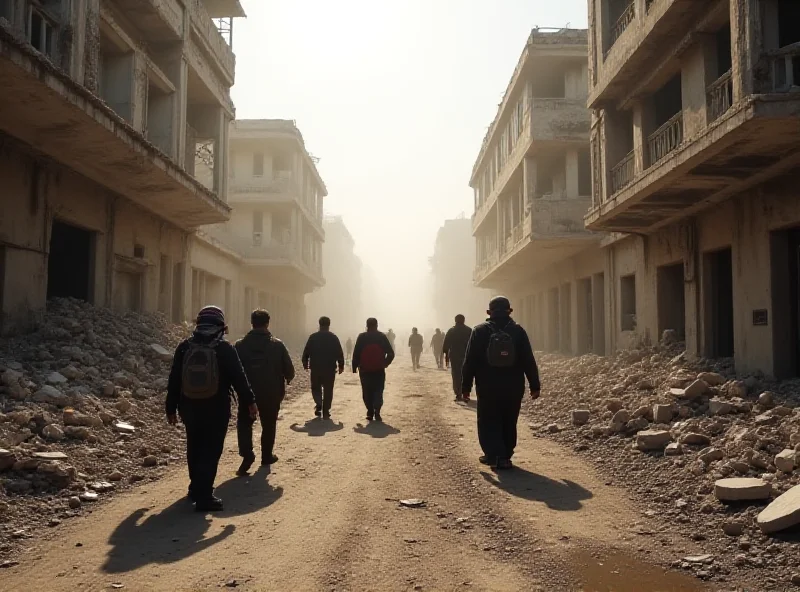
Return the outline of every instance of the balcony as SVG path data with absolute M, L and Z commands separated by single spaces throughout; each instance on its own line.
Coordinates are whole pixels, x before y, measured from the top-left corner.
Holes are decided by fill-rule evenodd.
M 771 87 L 768 90 L 772 92 L 786 92 L 797 91 L 800 86 L 800 43 L 796 43 L 780 49 L 769 52 L 765 56 L 769 66 Z
M 652 134 L 648 138 L 649 164 L 654 165 L 663 159 L 670 153 L 677 149 L 679 145 L 683 142 L 683 113 L 679 112 L 667 121 Z
M 611 27 L 608 49 L 610 50 L 619 38 L 634 20 L 636 15 L 634 2 L 631 2 L 623 11 L 612 28 Z
M 632 182 L 635 174 L 635 156 L 633 150 L 616 165 L 611 170 L 610 179 L 612 195 L 619 192 Z
M 232 86 L 234 82 L 235 64 L 235 57 L 232 49 L 225 40 L 204 5 L 204 0 L 191 0 L 191 23 L 206 52 L 213 57 L 228 86 Z
M 38 151 L 115 193 L 124 196 L 145 209 L 183 229 L 221 222 L 230 218 L 230 208 L 216 196 L 150 143 L 102 101 L 63 72 L 55 69 L 50 62 L 29 46 L 20 43 L 7 25 L 0 21 L 0 77 L 4 84 L 0 97 L 0 131 L 23 142 L 36 147 Z
M 114 0 L 113 4 L 140 33 L 143 39 L 148 42 L 163 43 L 169 41 L 178 41 L 183 38 L 184 28 L 184 8 L 179 0 Z
M 560 98 L 532 98 L 533 106 L 531 110 L 531 138 L 533 142 L 561 141 L 576 142 L 588 142 L 591 123 L 591 116 L 584 99 Z
M 302 199 L 294 179 L 290 176 L 282 177 L 253 177 L 242 179 L 230 179 L 228 189 L 228 203 L 232 205 L 251 203 L 283 204 L 299 207 L 308 221 L 319 235 L 324 237 L 324 232 L 322 226 L 322 212 L 316 210 Z
M 733 103 L 733 87 L 731 70 L 729 70 L 707 88 L 707 117 L 708 123 L 712 123 L 718 119 L 729 110 Z
M 591 197 L 568 198 L 562 194 L 551 194 L 533 199 L 523 217 L 506 234 L 499 242 L 499 248 L 476 265 L 474 274 L 475 282 L 479 287 L 503 289 L 509 285 L 568 258 L 599 241 L 599 236 L 585 230 L 583 224 L 584 217 L 591 203 Z

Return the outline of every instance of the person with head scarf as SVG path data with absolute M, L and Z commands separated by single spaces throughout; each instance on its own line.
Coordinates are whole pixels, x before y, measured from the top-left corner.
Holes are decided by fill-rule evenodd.
M 207 306 L 198 313 L 193 334 L 178 345 L 174 355 L 168 382 L 166 412 L 169 423 L 175 425 L 179 416 L 186 428 L 187 463 L 190 481 L 188 496 L 194 502 L 196 511 L 218 511 L 223 509 L 223 501 L 214 496 L 214 483 L 231 415 L 231 393 L 234 388 L 241 404 L 253 418 L 257 416 L 255 398 L 237 353 L 233 346 L 224 339 L 227 329 L 223 311 L 215 306 Z
M 469 339 L 462 371 L 462 396 L 468 402 L 474 381 L 477 393 L 477 417 L 479 442 L 484 453 L 478 461 L 496 469 L 509 469 L 513 467 L 511 460 L 517 441 L 517 423 L 525 390 L 526 377 L 532 398 L 537 400 L 541 389 L 538 370 L 528 335 L 523 328 L 515 323 L 511 317 L 512 309 L 508 297 L 498 296 L 490 301 L 487 321 L 474 328 Z

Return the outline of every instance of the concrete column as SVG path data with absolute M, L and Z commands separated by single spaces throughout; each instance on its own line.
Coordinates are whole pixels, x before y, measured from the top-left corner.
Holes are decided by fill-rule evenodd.
M 704 35 L 698 38 L 699 43 L 686 55 L 686 59 L 682 61 L 681 79 L 682 107 L 684 122 L 684 138 L 690 138 L 695 136 L 705 129 L 707 120 L 706 108 L 707 104 L 706 96 L 707 80 L 709 76 L 706 72 L 706 53 L 709 47 L 714 45 L 716 39 L 711 35 Z
M 579 197 L 579 184 L 578 161 L 578 154 L 577 150 L 567 150 L 565 157 L 566 194 L 566 196 L 571 199 Z
M 141 52 L 136 51 L 131 57 L 133 76 L 131 86 L 132 103 L 131 108 L 131 124 L 136 130 L 146 134 L 149 138 L 148 127 L 148 88 L 149 86 L 146 56 Z
M 592 319 L 593 327 L 592 333 L 593 339 L 592 350 L 595 354 L 602 355 L 606 353 L 606 348 L 605 337 L 606 331 L 605 280 L 603 274 L 596 274 L 592 276 Z
M 272 212 L 268 210 L 262 212 L 262 244 L 269 245 L 272 240 Z
M 165 73 L 175 87 L 175 91 L 170 97 L 170 104 L 169 113 L 164 116 L 166 122 L 165 129 L 158 134 L 163 134 L 168 138 L 165 142 L 169 149 L 168 154 L 181 166 L 185 168 L 187 147 L 186 145 L 187 108 L 189 67 L 181 52 L 177 50 L 164 60 Z
M 215 191 L 220 199 L 227 202 L 228 170 L 228 164 L 229 152 L 228 148 L 229 118 L 224 108 L 220 107 L 216 116 L 217 124 L 218 127 L 214 142 L 214 185 Z
M 99 29 L 100 17 L 100 0 L 85 0 L 83 7 L 85 13 L 77 15 L 78 20 L 84 20 L 83 35 L 81 41 L 81 50 L 76 59 L 83 59 L 83 84 L 87 89 L 96 94 L 98 93 L 100 77 L 100 33 Z M 27 12 L 24 17 L 27 23 Z
M 761 13 L 758 0 L 739 0 L 730 3 L 730 16 L 732 47 L 732 67 L 733 99 L 736 104 L 745 97 L 754 93 L 753 69 L 759 59 L 762 33 L 762 24 Z
M 650 166 L 648 142 L 648 136 L 655 130 L 655 126 L 653 118 L 653 111 L 650 107 L 647 101 L 641 101 L 634 104 L 633 115 L 633 136 L 635 167 L 636 174 L 640 173 Z M 609 167 L 615 166 L 625 155 L 614 153 L 615 159 L 606 161 Z

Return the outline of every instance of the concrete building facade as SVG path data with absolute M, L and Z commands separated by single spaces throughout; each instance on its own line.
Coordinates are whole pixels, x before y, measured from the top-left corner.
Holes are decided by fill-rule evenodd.
M 323 202 L 327 190 L 317 170 L 314 159 L 306 150 L 302 135 L 292 120 L 236 120 L 230 128 L 228 198 L 232 212 L 228 222 L 205 227 L 193 239 L 192 275 L 201 283 L 192 296 L 193 305 L 201 305 L 205 302 L 225 302 L 231 331 L 241 335 L 249 326 L 249 314 L 255 308 L 260 307 L 271 311 L 273 331 L 292 346 L 300 346 L 306 330 L 305 295 L 323 286 L 322 247 L 325 237 L 322 220 Z
M 353 338 L 362 331 L 367 317 L 362 299 L 363 288 L 362 265 L 360 258 L 354 252 L 355 242 L 344 221 L 340 216 L 329 216 L 324 219 L 325 242 L 322 250 L 323 272 L 326 286 L 306 296 L 307 318 L 307 331 L 316 330 L 319 316 L 329 316 L 332 321 L 332 330 L 338 334 L 343 341 L 349 336 Z
M 610 233 L 605 240 L 607 267 L 613 280 L 609 306 L 612 346 L 618 347 L 631 338 L 654 343 L 665 329 L 674 329 L 685 341 L 689 354 L 712 357 L 734 357 L 737 370 L 786 377 L 800 376 L 800 320 L 798 316 L 800 199 L 797 192 L 800 128 L 800 47 L 800 3 L 784 0 L 726 0 L 704 3 L 675 0 L 637 0 L 633 2 L 592 2 L 590 11 L 592 42 L 589 106 L 593 109 L 592 152 L 595 177 L 592 206 L 586 218 L 587 228 Z
M 444 330 L 452 325 L 456 314 L 464 314 L 469 325 L 475 325 L 484 319 L 491 291 L 478 288 L 473 284 L 473 272 L 475 265 L 475 247 L 470 219 L 462 217 L 445 221 L 437 233 L 433 254 L 430 260 L 433 289 L 432 305 L 437 325 Z
M 0 320 L 3 334 L 25 331 L 37 323 L 49 297 L 70 296 L 122 310 L 161 311 L 177 321 L 192 317 L 191 241 L 196 227 L 225 221 L 231 214 L 226 199 L 228 122 L 234 117 L 229 90 L 234 80 L 235 59 L 231 48 L 220 33 L 214 19 L 244 16 L 238 0 L 153 1 L 103 0 L 0 0 L 0 159 L 0 199 L 3 215 L 0 225 Z
M 565 29 L 552 30 L 534 29 L 528 39 L 497 114 L 488 131 L 473 170 L 471 181 L 475 196 L 473 231 L 476 241 L 475 285 L 510 296 L 517 320 L 529 329 L 536 348 L 572 352 L 605 351 L 604 327 L 598 297 L 603 281 L 603 263 L 597 254 L 601 236 L 584 229 L 583 218 L 591 203 L 591 163 L 589 151 L 590 114 L 586 107 L 588 83 L 588 31 Z

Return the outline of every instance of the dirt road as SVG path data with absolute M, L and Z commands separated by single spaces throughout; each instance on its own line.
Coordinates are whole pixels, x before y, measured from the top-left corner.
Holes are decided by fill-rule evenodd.
M 701 590 L 696 582 L 656 566 L 658 548 L 670 541 L 650 538 L 646 550 L 631 529 L 635 523 L 646 529 L 648 521 L 630 503 L 624 491 L 605 486 L 593 469 L 559 446 L 533 437 L 522 419 L 515 471 L 496 474 L 479 465 L 474 408 L 453 403 L 448 373 L 427 367 L 412 373 L 408 358 L 399 358 L 389 374 L 383 424 L 366 424 L 356 375 L 346 374 L 338 379 L 333 421 L 313 420 L 310 394 L 286 404 L 279 425 L 277 454 L 281 457 L 270 474 L 262 470 L 247 478 L 233 477 L 238 461 L 233 433 L 229 438 L 218 478 L 218 495 L 225 499 L 226 511 L 215 515 L 196 515 L 185 498 L 186 478 L 183 466 L 161 481 L 116 498 L 87 517 L 64 526 L 26 551 L 19 566 L 0 573 L 0 589 L 9 591 L 124 590 L 206 590 L 230 587 L 242 590 L 388 590 L 552 590 L 676 591 Z M 424 499 L 425 507 L 403 508 L 398 500 Z M 652 565 L 633 558 L 650 552 Z

